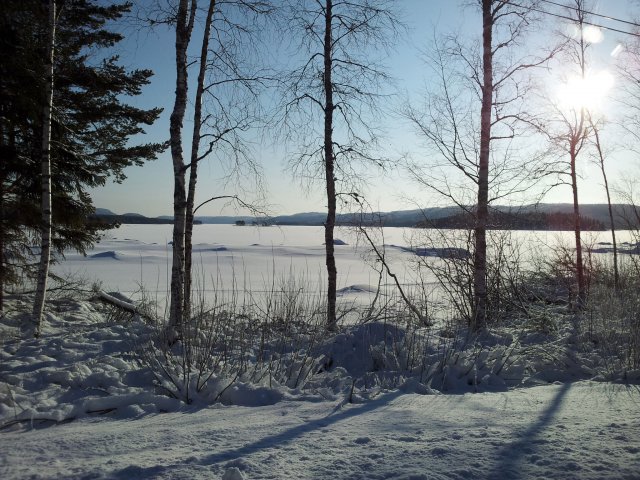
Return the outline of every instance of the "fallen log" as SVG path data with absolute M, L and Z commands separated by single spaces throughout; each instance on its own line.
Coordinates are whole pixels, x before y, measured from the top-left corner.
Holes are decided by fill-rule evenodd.
M 113 295 L 100 290 L 98 293 L 98 297 L 99 299 L 117 307 L 135 314 L 139 313 L 137 308 L 132 302 L 128 302 Z

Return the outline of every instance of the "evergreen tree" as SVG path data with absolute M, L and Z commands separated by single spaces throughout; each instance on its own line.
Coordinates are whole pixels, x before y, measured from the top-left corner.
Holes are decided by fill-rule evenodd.
M 125 179 L 124 168 L 154 159 L 165 146 L 160 144 L 131 145 L 131 137 L 144 132 L 143 126 L 152 124 L 160 114 L 160 109 L 141 109 L 126 103 L 126 97 L 139 95 L 143 86 L 149 83 L 152 72 L 144 69 L 128 71 L 119 64 L 118 56 L 108 56 L 108 50 L 123 38 L 121 34 L 108 30 L 108 24 L 121 18 L 131 7 L 130 3 L 105 6 L 96 0 L 58 0 L 54 68 L 55 84 L 51 131 L 52 203 L 53 219 L 52 246 L 58 252 L 70 247 L 82 252 L 95 241 L 104 225 L 89 224 L 88 217 L 95 211 L 88 189 L 103 185 L 110 179 L 120 182 Z M 4 0 L 0 18 L 0 107 L 0 292 L 6 282 L 13 282 L 20 274 L 29 273 L 30 246 L 37 237 L 40 224 L 40 169 L 43 105 L 46 100 L 47 3 L 40 0 Z

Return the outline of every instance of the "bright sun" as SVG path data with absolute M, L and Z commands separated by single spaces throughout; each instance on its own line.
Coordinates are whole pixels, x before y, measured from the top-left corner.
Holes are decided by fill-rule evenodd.
M 588 110 L 597 110 L 601 109 L 603 102 L 614 83 L 614 76 L 609 72 L 604 70 L 596 73 L 587 73 L 584 78 L 577 76 L 572 77 L 562 84 L 558 90 L 558 98 L 561 106 L 565 108 L 576 109 L 584 108 Z

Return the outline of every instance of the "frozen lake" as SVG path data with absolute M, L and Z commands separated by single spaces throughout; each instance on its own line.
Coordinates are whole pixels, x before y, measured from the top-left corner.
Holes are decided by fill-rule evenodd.
M 323 291 L 325 281 L 324 232 L 323 227 L 237 227 L 233 225 L 197 225 L 194 229 L 193 248 L 194 277 L 200 291 L 250 291 L 254 294 L 269 291 L 284 281 L 293 280 L 309 294 L 317 295 Z M 72 274 L 86 278 L 90 282 L 102 282 L 103 289 L 135 296 L 142 286 L 146 292 L 161 299 L 167 295 L 171 266 L 171 225 L 122 225 L 119 229 L 111 231 L 85 256 L 70 252 L 62 262 L 55 267 L 57 273 Z M 339 274 L 339 288 L 347 288 L 355 285 L 362 286 L 365 291 L 369 285 L 378 285 L 378 275 L 368 254 L 370 249 L 358 243 L 355 233 L 348 229 L 338 229 L 335 237 L 343 240 L 347 245 L 336 245 L 336 258 Z M 384 243 L 407 245 L 404 229 L 386 229 Z M 413 254 L 393 247 L 388 254 L 393 265 L 408 263 Z
M 254 295 L 278 289 L 286 282 L 308 295 L 321 295 L 325 287 L 324 227 L 295 226 L 263 227 L 206 224 L 194 226 L 194 285 L 207 296 L 213 292 L 250 292 Z M 83 277 L 89 282 L 99 282 L 106 291 L 117 291 L 136 298 L 142 290 L 162 304 L 167 295 L 171 268 L 171 225 L 124 225 L 111 231 L 85 256 L 71 252 L 55 268 L 56 273 Z M 352 228 L 342 227 L 336 229 L 335 237 L 346 243 L 335 247 L 338 272 L 338 286 L 341 299 L 367 301 L 378 286 L 380 263 L 375 261 L 369 245 Z M 435 278 L 422 271 L 422 281 L 416 271 L 416 262 L 420 260 L 409 248 L 426 246 L 444 246 L 462 232 L 450 231 L 434 231 L 403 228 L 372 229 L 371 235 L 376 245 L 385 245 L 386 260 L 405 286 L 410 286 L 422 282 L 435 287 Z M 573 232 L 537 232 L 519 231 L 503 241 L 507 253 L 526 261 L 533 255 L 543 255 L 559 244 L 571 246 Z M 587 232 L 582 238 L 587 246 L 610 241 L 609 232 Z M 619 232 L 620 241 L 630 240 L 630 232 Z M 391 287 L 391 279 L 383 278 L 381 285 Z M 424 238 L 425 232 L 432 234 L 431 242 Z M 495 237 L 505 232 L 491 232 Z

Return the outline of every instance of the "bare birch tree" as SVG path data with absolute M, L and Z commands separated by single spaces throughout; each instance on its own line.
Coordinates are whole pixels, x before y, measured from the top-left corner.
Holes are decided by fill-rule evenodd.
M 183 320 L 184 298 L 185 264 L 185 237 L 187 205 L 186 180 L 185 176 L 186 170 L 182 140 L 182 130 L 187 105 L 188 83 L 188 59 L 187 54 L 195 20 L 197 7 L 197 0 L 180 0 L 175 21 L 175 45 L 176 83 L 174 107 L 170 117 L 170 145 L 174 176 L 174 217 L 172 245 L 172 267 L 170 293 L 170 325 L 178 330 Z
M 382 166 L 377 149 L 377 134 L 374 127 L 378 100 L 384 97 L 383 84 L 390 79 L 383 66 L 376 61 L 375 52 L 388 50 L 401 27 L 396 14 L 398 5 L 389 0 L 364 0 L 357 2 L 342 0 L 303 0 L 292 5 L 290 13 L 293 37 L 300 39 L 299 51 L 304 52 L 302 64 L 287 75 L 285 95 L 284 124 L 288 135 L 298 141 L 301 149 L 290 161 L 295 175 L 323 181 L 327 201 L 327 213 L 324 238 L 327 275 L 327 329 L 336 329 L 337 271 L 334 248 L 334 234 L 338 201 L 342 191 L 350 192 L 354 190 L 354 180 L 362 177 L 362 172 L 357 172 L 357 164 L 363 161 Z
M 262 210 L 255 204 L 261 201 L 246 200 L 238 196 L 245 187 L 240 179 L 249 178 L 254 187 L 251 197 L 258 198 L 262 196 L 261 169 L 255 160 L 243 134 L 260 122 L 260 92 L 273 79 L 257 59 L 260 55 L 258 46 L 262 43 L 257 33 L 263 29 L 274 8 L 269 0 L 219 0 L 210 2 L 203 25 L 204 29 L 198 61 L 198 75 L 194 100 L 193 127 L 189 172 L 185 237 L 185 264 L 184 315 L 190 316 L 192 283 L 192 240 L 195 211 L 213 200 L 223 199 L 257 214 Z M 216 195 L 196 206 L 196 187 L 199 163 L 209 159 L 214 160 L 226 184 L 233 183 L 237 193 Z
M 618 290 L 620 281 L 619 279 L 618 256 L 618 252 L 616 236 L 615 222 L 613 208 L 611 200 L 611 193 L 605 163 L 606 156 L 603 144 L 602 145 L 600 134 L 600 126 L 596 124 L 591 114 L 588 115 L 589 126 L 593 134 L 593 143 L 596 153 L 596 161 L 602 174 L 607 201 L 609 220 L 612 240 L 614 275 L 614 288 Z
M 568 160 L 560 162 L 555 170 L 562 176 L 568 176 L 572 191 L 573 207 L 573 219 L 575 246 L 575 268 L 577 291 L 575 307 L 579 309 L 583 307 L 587 298 L 587 280 L 584 263 L 581 236 L 582 226 L 581 221 L 578 182 L 578 160 L 589 146 L 589 140 L 593 133 L 592 123 L 587 105 L 591 99 L 582 97 L 598 94 L 586 90 L 588 53 L 590 44 L 585 32 L 588 24 L 588 10 L 585 0 L 574 0 L 566 9 L 566 18 L 574 24 L 576 31 L 572 34 L 561 34 L 563 42 L 563 54 L 559 57 L 570 71 L 564 79 L 566 86 L 565 98 L 557 98 L 549 101 L 552 113 L 547 122 L 546 133 Z M 574 98 L 573 88 L 582 94 L 581 98 Z
M 577 109 L 572 109 L 567 115 L 563 115 L 566 129 L 565 142 L 568 148 L 570 163 L 570 173 L 574 211 L 574 231 L 576 251 L 576 272 L 578 288 L 577 306 L 581 307 L 586 300 L 586 284 L 581 237 L 581 222 L 579 206 L 578 188 L 576 168 L 577 159 L 589 134 L 586 110 L 581 104 Z M 576 23 L 579 30 L 578 39 L 568 45 L 574 61 L 579 70 L 580 79 L 584 80 L 586 73 L 586 57 L 587 43 L 584 36 L 584 23 L 585 17 L 583 0 L 574 0 L 576 6 L 575 13 Z
M 202 34 L 199 52 L 193 61 L 189 60 L 188 51 L 199 14 L 197 0 L 186 1 L 181 0 L 175 17 L 177 82 L 174 108 L 171 118 L 170 140 L 174 171 L 174 221 L 170 313 L 170 327 L 178 331 L 182 322 L 190 315 L 192 262 L 192 237 L 195 210 L 204 204 L 196 205 L 196 189 L 199 163 L 218 151 L 232 162 L 226 167 L 238 174 L 246 166 L 254 173 L 254 178 L 259 177 L 260 169 L 250 157 L 248 150 L 244 147 L 240 132 L 246 131 L 256 120 L 249 105 L 257 105 L 257 86 L 265 82 L 265 77 L 256 73 L 248 74 L 241 67 L 240 51 L 247 56 L 250 46 L 246 43 L 239 45 L 239 37 L 251 33 L 249 18 L 264 15 L 273 10 L 268 0 L 209 0 L 201 24 Z M 185 160 L 182 132 L 188 96 L 188 66 L 196 65 L 198 70 L 193 101 L 193 125 L 188 164 Z M 235 89 L 239 85 L 251 98 L 239 98 Z M 238 199 L 237 195 L 220 195 L 212 198 Z M 248 205 L 239 199 L 240 205 Z
M 422 109 L 411 106 L 406 109 L 406 116 L 414 125 L 438 160 L 428 165 L 409 164 L 409 172 L 419 183 L 457 205 L 475 218 L 473 264 L 473 301 L 470 327 L 476 330 L 485 328 L 487 321 L 487 234 L 489 207 L 492 202 L 525 192 L 543 173 L 541 153 L 527 147 L 523 141 L 538 121 L 526 104 L 534 85 L 530 71 L 547 63 L 557 52 L 553 48 L 540 55 L 519 52 L 519 47 L 535 21 L 535 1 L 515 2 L 508 0 L 477 0 L 482 20 L 482 35 L 479 49 L 476 43 L 465 43 L 459 36 L 450 36 L 441 41 L 437 39 L 428 60 L 439 82 L 430 89 L 426 105 Z
M 213 17 L 216 7 L 216 0 L 210 0 L 205 19 L 201 45 L 198 74 L 194 101 L 193 128 L 189 169 L 189 184 L 186 202 L 184 239 L 185 245 L 183 297 L 183 313 L 186 319 L 190 316 L 191 294 L 192 239 L 194 215 L 194 203 L 199 157 L 199 149 L 202 126 L 202 97 L 204 92 L 209 48 L 209 42 Z
M 40 336 L 48 280 L 51 250 L 52 217 L 51 196 L 51 126 L 53 102 L 54 80 L 54 62 L 56 31 L 56 0 L 48 0 L 48 35 L 45 62 L 45 91 L 43 109 L 42 140 L 41 145 L 41 211 L 42 215 L 41 226 L 40 260 L 37 279 L 37 283 L 33 309 L 33 315 L 35 322 L 35 338 Z

